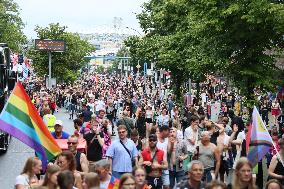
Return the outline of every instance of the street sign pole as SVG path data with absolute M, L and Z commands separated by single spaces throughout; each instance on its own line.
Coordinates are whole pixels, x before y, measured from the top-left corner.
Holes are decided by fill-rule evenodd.
M 51 72 L 51 60 L 52 56 L 51 52 L 65 52 L 66 48 L 66 45 L 64 40 L 53 40 L 47 39 L 43 40 L 39 39 L 35 39 L 35 50 L 43 51 L 48 52 L 49 66 L 49 71 L 47 84 L 48 86 L 46 87 L 50 89 L 52 87 L 51 85 L 52 81 Z
M 49 72 L 48 85 L 49 90 L 51 87 L 51 57 L 52 59 L 51 51 L 48 52 L 49 56 Z

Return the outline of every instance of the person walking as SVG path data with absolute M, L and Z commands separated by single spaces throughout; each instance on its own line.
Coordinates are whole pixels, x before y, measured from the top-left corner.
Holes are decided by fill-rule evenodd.
M 145 169 L 147 173 L 147 177 L 146 179 L 151 187 L 153 189 L 161 189 L 163 185 L 162 178 L 162 170 L 167 169 L 168 167 L 168 163 L 165 156 L 163 151 L 157 148 L 157 136 L 154 134 L 150 134 L 149 137 L 149 147 L 143 150 L 141 154 L 141 157 L 139 161 L 139 165 L 144 166 Z
M 220 166 L 220 154 L 219 150 L 216 145 L 210 142 L 210 135 L 209 131 L 203 131 L 201 134 L 201 142 L 199 145 L 198 160 L 202 162 L 204 166 L 204 172 L 203 181 L 205 181 L 207 183 L 211 181 L 213 179 L 213 180 L 218 177 L 219 170 Z M 215 177 L 216 178 L 212 178 L 211 171 L 214 171 L 214 175 Z M 214 169 L 215 166 L 215 171 Z
M 111 165 L 111 169 L 110 171 L 115 178 L 120 178 L 122 174 L 127 173 L 131 173 L 132 171 L 133 166 L 137 164 L 138 160 L 138 151 L 135 144 L 132 140 L 127 138 L 128 133 L 127 132 L 127 127 L 124 125 L 119 125 L 117 129 L 119 137 L 119 139 L 113 142 L 109 147 L 106 153 Z
M 103 156 L 103 149 L 102 151 L 104 144 L 104 137 L 102 132 L 100 132 L 98 123 L 95 116 L 93 116 L 91 122 L 90 126 L 91 128 L 90 132 L 84 135 L 84 139 L 86 140 L 87 146 L 86 152 L 88 161 L 89 161 L 89 168 L 96 163 L 94 162 L 101 160 Z
M 170 133 L 168 146 L 169 162 L 169 170 L 170 184 L 170 188 L 173 188 L 176 182 L 180 182 L 184 176 L 183 163 L 184 160 L 187 159 L 188 154 L 187 149 L 187 147 L 185 141 L 182 139 L 178 139 L 177 136 L 177 129 L 173 127 L 173 128 L 170 129 Z

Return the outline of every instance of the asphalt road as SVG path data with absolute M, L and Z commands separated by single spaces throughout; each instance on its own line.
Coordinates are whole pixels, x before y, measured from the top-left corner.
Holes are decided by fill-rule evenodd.
M 29 147 L 17 139 L 16 138 L 12 138 L 7 152 L 3 154 L 0 155 L 0 181 L 1 185 L 0 188 L 3 189 L 9 189 L 14 188 L 14 184 L 16 176 L 20 174 L 27 159 L 28 158 L 34 156 L 34 150 L 33 150 Z M 69 115 L 66 113 L 64 109 L 60 109 L 59 112 L 56 112 L 55 115 L 58 119 L 62 120 L 64 126 L 63 130 L 70 134 L 74 132 L 73 121 L 69 119 Z

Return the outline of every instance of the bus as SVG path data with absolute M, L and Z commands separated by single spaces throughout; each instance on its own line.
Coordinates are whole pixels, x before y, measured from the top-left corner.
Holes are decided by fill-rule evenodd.
M 17 74 L 12 71 L 12 67 L 11 56 L 10 57 L 11 52 L 7 44 L 5 43 L 0 43 L 0 111 L 1 113 L 9 96 L 10 92 L 14 87 L 16 82 L 16 75 Z M 0 130 L 0 151 L 6 152 L 8 148 L 10 142 L 11 136 L 8 134 Z

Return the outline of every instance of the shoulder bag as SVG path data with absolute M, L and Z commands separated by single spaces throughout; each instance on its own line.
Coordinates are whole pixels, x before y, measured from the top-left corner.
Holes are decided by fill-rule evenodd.
M 125 149 L 129 155 L 131 159 L 132 165 L 134 168 L 135 164 L 135 159 L 132 158 L 134 157 L 132 157 L 130 152 L 126 147 L 120 139 L 120 142 Z

